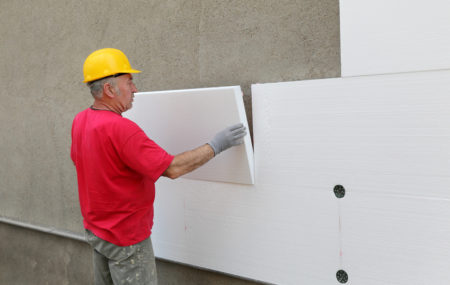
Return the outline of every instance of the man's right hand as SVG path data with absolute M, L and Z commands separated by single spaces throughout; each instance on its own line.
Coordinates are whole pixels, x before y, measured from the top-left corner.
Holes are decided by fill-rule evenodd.
M 228 127 L 223 130 L 215 135 L 213 139 L 208 143 L 214 151 L 215 156 L 221 152 L 229 148 L 243 143 L 244 138 L 247 133 L 246 129 L 242 123 L 240 123 L 235 125 Z

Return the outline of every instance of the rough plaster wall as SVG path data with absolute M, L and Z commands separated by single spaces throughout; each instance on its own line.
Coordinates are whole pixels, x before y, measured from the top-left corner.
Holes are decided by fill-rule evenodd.
M 1 35 L 0 56 L 2 81 L 0 113 L 0 154 L 3 158 L 0 167 L 0 215 L 74 231 L 81 231 L 78 207 L 75 172 L 69 157 L 71 123 L 74 115 L 91 104 L 92 99 L 82 81 L 82 65 L 86 56 L 94 50 L 103 47 L 116 47 L 125 51 L 135 67 L 144 70 L 136 79 L 138 88 L 143 91 L 230 85 L 242 85 L 247 99 L 249 94 L 249 83 L 270 82 L 339 76 L 339 29 L 337 0 L 319 1 L 308 0 L 286 1 L 136 1 L 131 3 L 120 1 L 85 1 L 40 1 L 0 1 Z
M 87 89 L 82 83 L 82 65 L 86 56 L 97 48 L 114 47 L 124 50 L 134 67 L 144 71 L 135 77 L 138 89 L 142 91 L 233 85 L 241 85 L 244 91 L 248 115 L 250 119 L 250 83 L 340 77 L 338 0 L 263 1 L 259 0 L 235 1 L 183 1 L 179 0 L 157 1 L 79 1 L 41 0 L 31 1 L 19 0 L 14 1 L 0 1 L 0 36 L 2 40 L 0 47 L 0 77 L 2 81 L 0 112 L 0 157 L 0 215 L 32 223 L 78 232 L 82 231 L 78 202 L 75 171 L 69 156 L 71 123 L 75 114 L 90 105 L 92 101 Z
M 86 243 L 73 240 L 68 241 L 68 239 L 53 235 L 0 223 L 0 263 L 0 284 L 5 285 L 31 285 L 58 284 L 62 285 L 75 284 L 92 284 L 93 277 L 92 258 L 90 246 Z
M 87 243 L 71 240 L 53 235 L 0 223 L 0 240 L 5 241 L 0 243 L 0 285 L 45 285 L 54 284 L 65 285 L 92 284 L 93 275 L 92 256 L 91 248 Z M 209 272 L 157 259 L 158 285 L 208 285 L 212 284 L 219 285 L 248 285 L 256 283 L 213 272 Z

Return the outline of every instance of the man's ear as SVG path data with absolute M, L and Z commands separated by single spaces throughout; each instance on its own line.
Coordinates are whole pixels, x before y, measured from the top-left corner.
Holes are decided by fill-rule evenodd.
M 115 89 L 113 85 L 111 83 L 107 82 L 103 85 L 103 94 L 104 94 L 110 98 L 114 98 L 115 96 Z

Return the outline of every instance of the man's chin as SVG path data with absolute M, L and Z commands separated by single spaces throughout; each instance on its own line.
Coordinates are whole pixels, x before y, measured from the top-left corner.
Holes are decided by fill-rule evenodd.
M 133 106 L 132 102 L 128 104 L 130 105 L 127 106 L 127 111 L 131 109 Z

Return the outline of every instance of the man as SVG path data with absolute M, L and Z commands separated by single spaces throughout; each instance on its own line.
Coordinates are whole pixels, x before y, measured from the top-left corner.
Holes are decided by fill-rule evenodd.
M 153 204 L 155 196 L 155 183 L 161 175 L 174 179 L 194 170 L 204 164 L 222 151 L 242 143 L 246 131 L 242 124 L 235 125 L 220 132 L 208 143 L 197 148 L 174 156 L 169 154 L 148 138 L 142 130 L 133 122 L 120 115 L 131 108 L 136 87 L 133 82 L 132 74 L 141 72 L 132 68 L 126 56 L 120 50 L 108 48 L 95 51 L 88 56 L 84 64 L 84 78 L 95 100 L 91 107 L 79 113 L 74 119 L 72 127 L 72 138 L 71 157 L 76 167 L 77 173 L 80 203 L 87 240 L 94 248 L 94 272 L 95 284 L 157 284 L 155 262 L 150 237 L 153 220 Z

